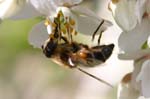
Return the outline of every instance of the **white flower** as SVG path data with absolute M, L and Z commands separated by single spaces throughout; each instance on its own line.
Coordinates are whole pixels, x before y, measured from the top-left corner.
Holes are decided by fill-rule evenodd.
M 114 18 L 117 23 L 124 31 L 128 31 L 133 29 L 137 24 L 138 21 L 140 23 L 143 18 L 145 13 L 149 13 L 150 11 L 150 1 L 148 0 L 111 0 L 110 5 L 109 3 L 109 8 L 110 8 Z
M 149 74 L 150 66 L 150 60 L 140 59 L 142 60 L 135 60 L 134 65 L 134 70 L 133 72 L 126 75 L 121 82 L 118 87 L 118 99 L 149 99 L 150 97 L 150 84 L 149 86 L 150 80 Z M 142 97 L 144 98 L 141 98 Z
M 118 99 L 137 99 L 141 96 L 145 97 L 146 98 L 150 98 L 150 84 L 149 86 L 150 80 L 149 74 L 150 70 L 150 51 L 149 47 L 150 23 L 149 8 L 150 10 L 150 1 L 148 0 L 112 0 L 110 4 L 110 7 L 113 15 L 116 22 L 121 28 L 123 31 L 120 35 L 118 42 L 121 51 L 122 52 L 118 54 L 119 59 L 126 60 L 133 60 L 134 62 L 133 67 L 134 65 L 134 68 L 132 74 L 130 74 L 131 78 L 128 82 L 125 83 L 123 82 L 124 80 L 120 83 L 118 93 Z M 126 75 L 125 78 L 127 77 Z
M 134 52 L 141 49 L 142 45 L 147 41 L 150 34 L 150 27 L 149 29 L 150 25 L 150 19 L 149 17 L 144 19 L 143 19 L 140 24 L 138 23 L 135 28 L 127 32 L 125 31 L 122 32 L 119 37 L 118 42 L 120 49 L 127 53 L 130 52 Z
M 129 53 L 128 51 L 128 53 L 120 54 L 117 56 L 121 59 L 126 60 L 134 60 L 134 69 L 132 75 L 131 82 L 127 84 L 131 85 L 127 87 L 123 86 L 125 85 L 121 82 L 120 86 L 125 87 L 122 89 L 127 91 L 122 91 L 118 90 L 119 95 L 121 96 L 125 95 L 127 98 L 126 94 L 128 93 L 132 93 L 129 91 L 134 90 L 136 90 L 132 92 L 137 93 L 137 90 L 139 94 L 135 94 L 134 93 L 135 97 L 139 97 L 142 96 L 146 98 L 150 98 L 150 84 L 149 86 L 150 80 L 150 71 L 149 73 L 150 69 L 150 49 L 148 48 L 146 49 L 144 49 L 138 50 L 134 52 L 134 51 Z M 132 99 L 136 99 L 138 98 L 134 98 Z M 123 98 L 118 98 L 121 99 Z
M 150 1 L 148 0 L 137 0 L 135 9 L 136 11 L 135 12 L 137 13 L 135 13 L 138 18 L 138 21 L 141 22 L 142 18 L 145 13 L 150 13 Z
M 109 3 L 109 8 L 110 8 L 114 18 L 117 24 L 125 31 L 127 31 L 132 29 L 136 26 L 137 22 L 137 19 L 135 13 L 135 6 L 136 0 L 111 0 L 110 5 Z
M 144 64 L 143 62 L 141 70 L 137 77 L 137 82 L 140 82 L 141 84 L 141 91 L 142 93 L 141 94 L 147 98 L 150 98 L 150 75 L 149 77 L 150 73 L 150 59 L 149 59 L 145 61 L 144 60 Z

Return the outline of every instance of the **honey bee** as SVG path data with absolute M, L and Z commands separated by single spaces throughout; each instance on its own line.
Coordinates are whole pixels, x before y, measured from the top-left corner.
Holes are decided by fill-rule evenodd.
M 60 21 L 60 15 L 58 15 L 54 20 L 53 24 L 55 24 L 54 27 L 53 33 L 50 34 L 49 37 L 42 46 L 43 53 L 44 53 L 46 57 L 50 58 L 55 62 L 59 64 L 70 68 L 74 68 L 100 81 L 112 87 L 110 84 L 103 80 L 87 72 L 79 67 L 80 66 L 93 67 L 100 64 L 105 62 L 111 55 L 113 51 L 114 45 L 114 44 L 103 45 L 99 45 L 90 47 L 88 45 L 74 41 L 73 40 L 72 36 L 73 34 L 72 32 L 73 30 L 72 26 L 69 24 L 65 23 L 67 27 L 65 29 L 67 36 L 62 32 L 62 27 L 61 29 L 62 24 Z M 96 30 L 96 31 L 100 28 L 101 24 L 100 24 Z M 94 32 L 93 37 L 93 39 L 96 33 L 97 32 Z M 100 41 L 100 39 L 98 39 L 98 44 Z M 61 15 L 63 14 L 60 11 Z M 72 31 L 68 31 L 71 30 L 72 30 Z M 69 19 L 68 17 L 67 19 Z M 68 23 L 70 23 L 69 21 Z M 62 17 L 61 18 L 62 20 Z
M 48 39 L 44 45 L 42 46 L 43 52 L 44 53 L 46 57 L 50 58 L 55 62 L 58 64 L 71 68 L 76 68 L 81 71 L 98 80 L 105 83 L 106 84 L 110 86 L 111 86 L 110 84 L 94 76 L 89 73 L 88 73 L 80 68 L 78 67 L 81 66 L 92 67 L 100 64 L 105 62 L 111 55 L 114 47 L 114 44 L 105 45 L 101 45 L 90 47 L 87 45 L 81 43 L 73 42 L 71 44 L 69 43 L 64 43 L 60 44 L 54 43 L 53 39 Z
M 44 45 L 42 46 L 43 52 L 48 58 L 53 58 L 62 63 L 66 66 L 73 68 L 80 65 L 80 66 L 93 67 L 100 64 L 105 62 L 111 55 L 114 47 L 114 44 L 105 45 L 101 45 L 90 47 L 87 45 L 81 43 L 73 42 L 71 44 L 69 43 L 62 43 L 60 44 L 54 43 L 53 39 L 48 39 Z

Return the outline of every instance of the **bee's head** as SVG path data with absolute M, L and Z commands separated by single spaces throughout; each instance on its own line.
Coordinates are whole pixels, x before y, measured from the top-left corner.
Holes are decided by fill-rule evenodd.
M 52 55 L 54 51 L 57 46 L 57 41 L 56 43 L 53 39 L 49 39 L 45 41 L 45 42 L 41 47 L 43 51 L 43 53 L 44 53 L 46 57 L 51 57 L 51 55 Z

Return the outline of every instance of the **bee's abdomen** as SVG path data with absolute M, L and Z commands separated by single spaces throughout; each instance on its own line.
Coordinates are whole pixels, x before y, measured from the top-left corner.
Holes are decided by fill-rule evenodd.
M 114 44 L 108 44 L 110 45 L 105 45 L 93 48 L 96 49 L 97 49 L 97 50 L 93 52 L 94 58 L 98 60 L 100 60 L 104 62 L 111 56 L 114 46 Z M 98 49 L 99 49 L 99 50 L 98 51 Z

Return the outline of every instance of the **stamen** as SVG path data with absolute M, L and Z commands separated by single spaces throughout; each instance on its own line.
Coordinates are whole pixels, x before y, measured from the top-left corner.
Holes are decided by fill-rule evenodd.
M 74 20 L 70 18 L 69 22 L 73 27 L 75 24 L 75 20 Z
M 44 26 L 47 26 L 51 24 L 51 22 L 47 19 L 46 19 L 44 24 L 46 25 Z

